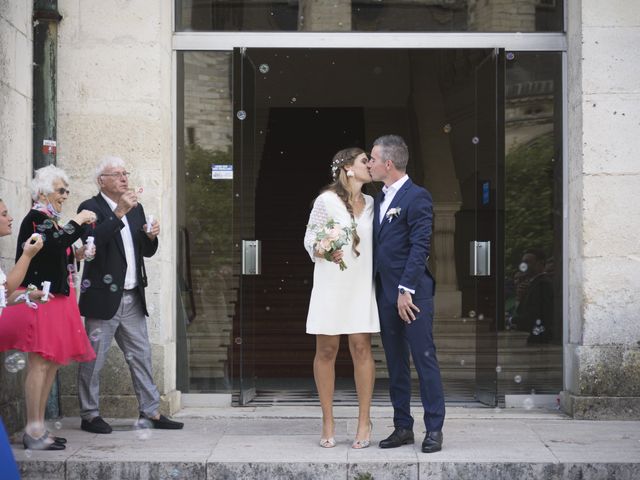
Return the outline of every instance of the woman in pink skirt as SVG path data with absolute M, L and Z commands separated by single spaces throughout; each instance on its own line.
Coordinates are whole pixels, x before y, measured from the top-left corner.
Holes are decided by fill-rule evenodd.
M 84 329 L 77 305 L 71 274 L 76 267 L 72 244 L 82 235 L 82 225 L 95 221 L 95 214 L 87 210 L 81 211 L 65 224 L 60 221 L 62 205 L 69 198 L 68 178 L 64 171 L 54 166 L 47 166 L 36 171 L 32 184 L 33 207 L 22 221 L 18 238 L 16 262 L 22 257 L 26 242 L 31 242 L 35 232 L 42 237 L 43 247 L 32 259 L 18 293 L 26 302 L 4 310 L 0 319 L 0 351 L 16 349 L 28 353 L 28 364 L 25 382 L 25 397 L 27 416 L 27 424 L 23 438 L 23 447 L 35 450 L 61 450 L 65 448 L 66 439 L 55 437 L 46 431 L 44 420 L 45 406 L 58 368 L 72 361 L 81 362 L 93 360 L 95 355 Z M 51 297 L 44 305 L 31 300 L 30 291 L 44 288 L 45 282 L 49 282 Z

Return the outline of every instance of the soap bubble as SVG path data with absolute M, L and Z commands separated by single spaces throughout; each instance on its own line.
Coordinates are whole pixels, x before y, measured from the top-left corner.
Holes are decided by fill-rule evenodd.
M 506 55 L 505 54 L 507 60 L 510 60 L 508 61 L 514 60 L 515 56 L 516 55 L 512 52 L 507 52 Z
M 475 136 L 472 138 L 472 142 L 475 146 L 476 145 L 478 144 L 480 140 L 479 141 L 479 137 Z
M 108 285 L 109 284 L 111 284 L 113 280 L 112 276 L 109 274 L 105 274 L 103 278 L 103 282 Z
M 74 273 L 76 270 L 76 268 L 74 264 L 69 264 L 67 265 L 67 269 L 70 273 Z
M 495 370 L 496 370 L 497 373 L 501 373 L 502 369 L 502 367 L 501 366 L 497 366 Z
M 128 361 L 131 361 L 134 357 L 134 356 L 131 352 L 127 352 L 125 355 L 125 359 Z
M 526 410 L 531 410 L 534 406 L 534 402 L 532 398 L 528 397 L 526 397 L 523 402 L 523 405 Z
M 118 288 L 119 287 L 115 284 L 111 284 L 110 287 L 111 292 L 117 292 Z
M 474 310 L 470 310 L 468 315 L 470 318 L 474 318 L 476 316 L 476 312 Z
M 62 427 L 62 426 L 61 422 L 58 421 L 54 423 L 54 427 L 56 430 L 60 430 Z
M 245 111 L 243 110 L 239 110 L 236 115 L 239 120 L 243 121 L 246 117 L 247 116 Z
M 5 359 L 5 367 L 8 372 L 12 373 L 16 373 L 21 370 L 25 368 L 26 364 L 26 359 L 24 353 L 20 352 L 16 352 L 7 356 Z
M 449 133 L 450 133 L 452 129 L 451 125 L 447 123 L 443 127 L 443 132 L 448 134 Z
M 521 262 L 519 266 L 519 270 L 524 273 L 525 272 L 528 270 L 528 264 L 525 262 Z
M 53 228 L 53 221 L 49 219 L 46 219 L 43 223 L 43 224 L 46 230 L 47 229 Z
M 99 328 L 95 329 L 89 334 L 90 341 L 94 342 L 98 341 L 102 332 L 103 331 Z
M 514 378 L 514 382 L 519 384 L 520 383 L 522 382 L 522 377 L 519 375 L 515 375 Z
M 88 289 L 91 285 L 91 281 L 88 279 L 86 279 L 82 281 L 81 286 L 86 289 L 87 287 Z
M 261 64 L 259 67 L 259 71 L 264 74 L 268 73 L 270 69 L 269 65 L 267 64 Z
M 461 360 L 460 361 L 460 365 L 463 366 L 465 365 L 465 360 L 463 359 Z
M 75 227 L 70 223 L 68 223 L 63 226 L 63 231 L 68 234 L 71 235 L 75 233 Z
M 152 434 L 152 430 L 153 426 L 151 420 L 144 418 L 142 418 L 137 420 L 134 424 L 134 428 L 136 432 L 137 439 L 144 441 L 150 439 Z
M 30 449 L 26 449 L 25 451 L 25 455 L 27 458 L 31 458 L 32 454 L 32 451 Z

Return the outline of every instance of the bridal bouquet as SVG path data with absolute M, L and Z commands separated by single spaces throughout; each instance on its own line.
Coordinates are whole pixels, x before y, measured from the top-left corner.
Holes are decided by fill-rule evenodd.
M 332 261 L 332 254 L 347 244 L 351 236 L 351 229 L 345 228 L 338 224 L 333 219 L 329 219 L 324 225 L 308 225 L 308 227 L 316 234 L 314 248 L 320 254 L 327 260 Z M 341 271 L 345 270 L 347 266 L 345 262 L 341 259 L 339 266 Z

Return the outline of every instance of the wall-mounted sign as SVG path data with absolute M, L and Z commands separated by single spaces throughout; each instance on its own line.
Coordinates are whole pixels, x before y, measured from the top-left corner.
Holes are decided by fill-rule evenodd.
M 58 143 L 54 140 L 46 139 L 43 140 L 42 149 L 42 153 L 45 154 L 56 154 L 57 144 Z
M 212 180 L 233 180 L 233 165 L 212 165 Z

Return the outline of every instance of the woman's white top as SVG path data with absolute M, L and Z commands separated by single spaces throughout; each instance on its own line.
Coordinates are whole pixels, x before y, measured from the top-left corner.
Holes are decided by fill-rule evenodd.
M 342 249 L 344 253 L 343 259 L 347 267 L 342 272 L 338 264 L 315 256 L 314 248 L 316 233 L 308 227 L 304 239 L 305 247 L 315 265 L 313 284 L 307 320 L 306 332 L 310 334 L 336 335 L 343 334 L 380 332 L 380 326 L 373 277 L 373 197 L 364 194 L 365 206 L 360 216 L 355 218 L 357 232 L 360 238 L 357 248 L 361 255 L 356 256 L 352 248 L 353 237 Z M 343 202 L 334 192 L 326 191 L 316 198 L 309 220 L 309 225 L 325 225 L 328 220 L 332 219 L 344 228 L 351 228 L 352 220 Z

